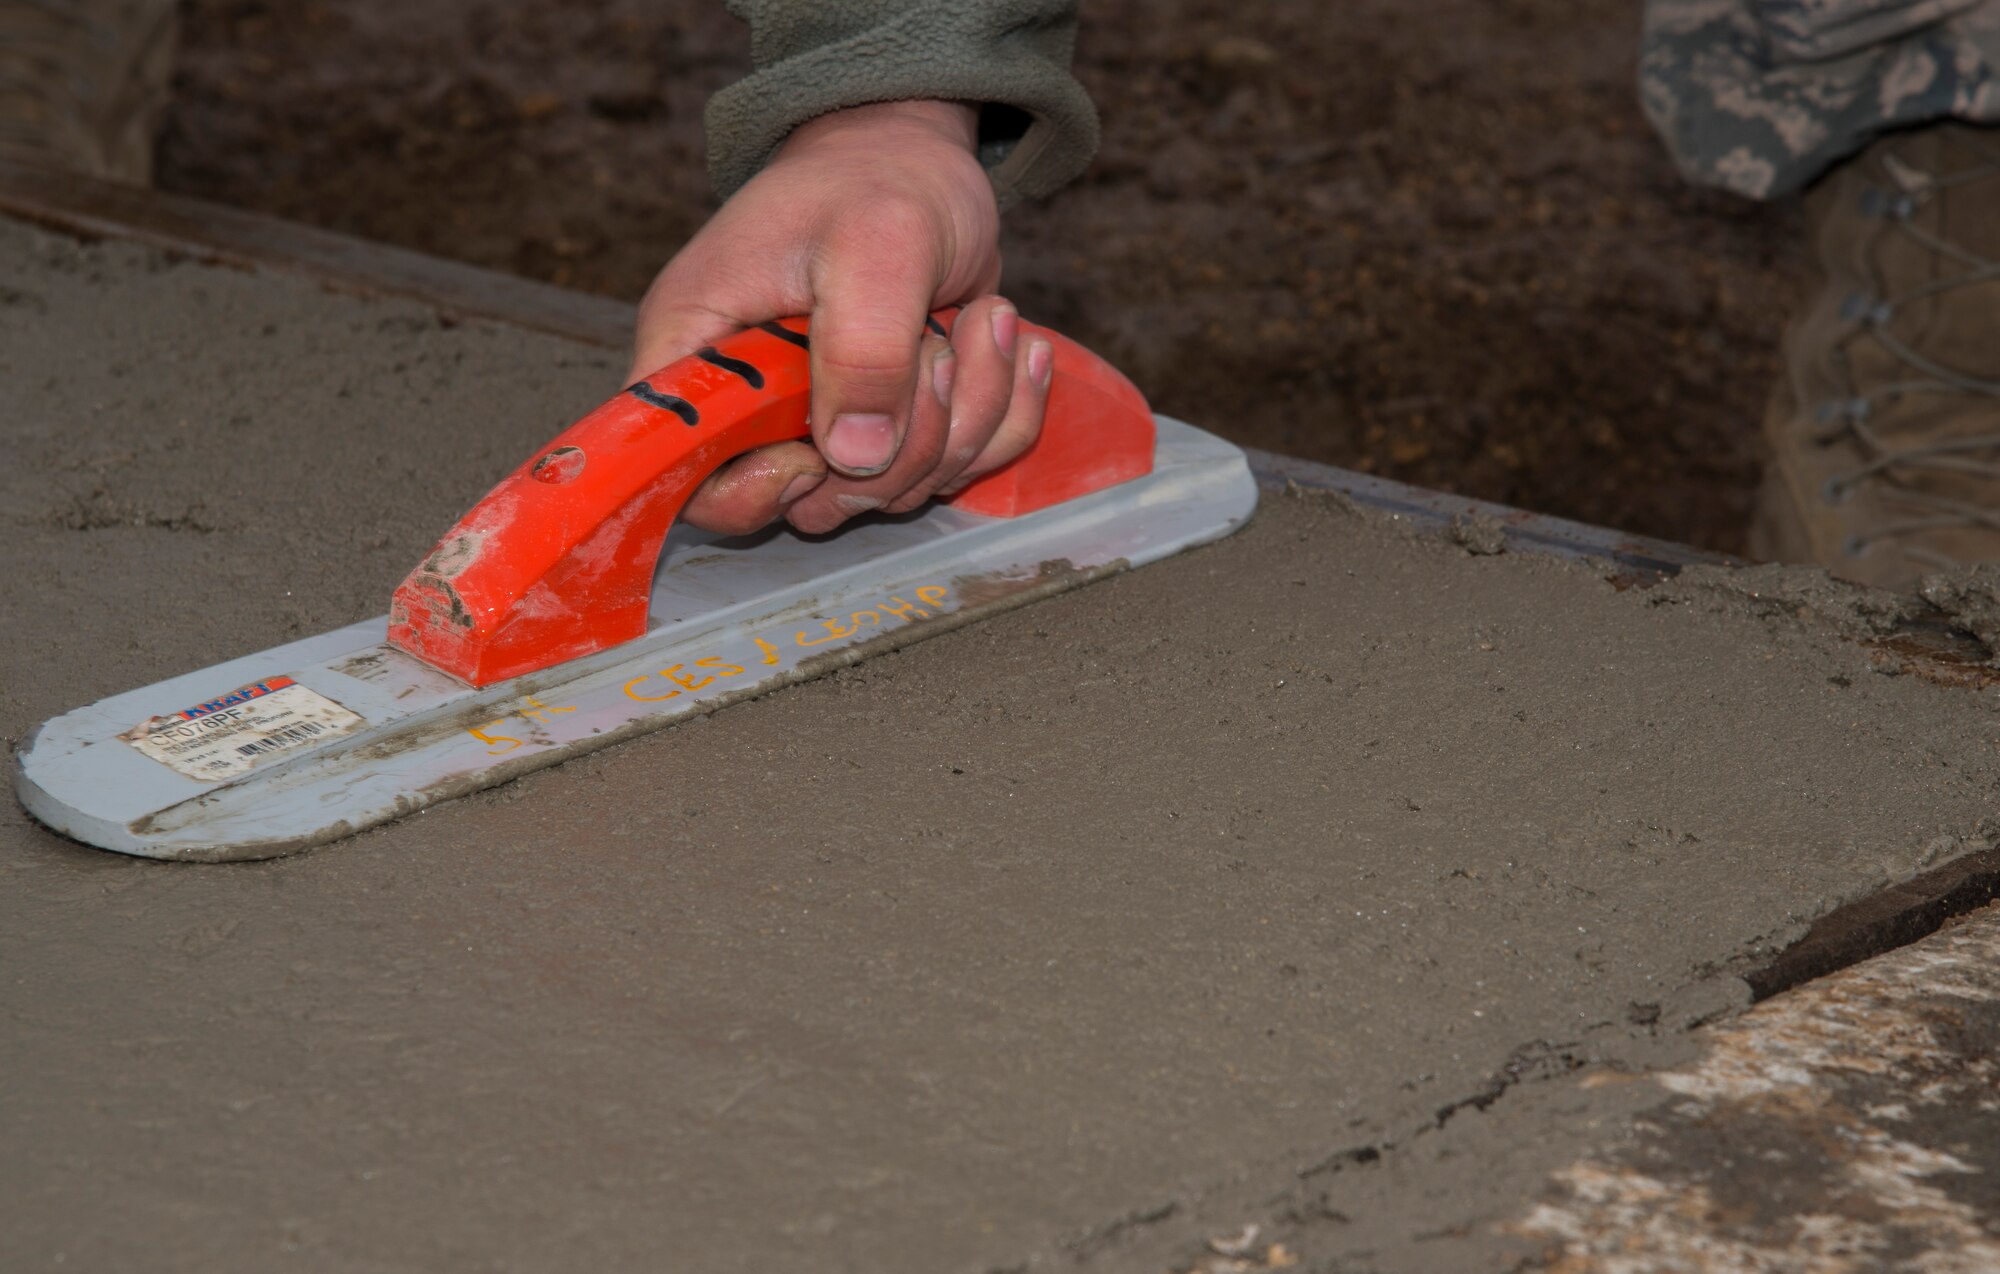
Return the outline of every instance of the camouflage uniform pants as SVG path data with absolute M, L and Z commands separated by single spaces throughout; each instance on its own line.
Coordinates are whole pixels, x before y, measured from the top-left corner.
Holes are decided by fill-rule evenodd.
M 1797 191 L 1885 130 L 1949 118 L 2000 125 L 2000 0 L 1646 0 L 1640 74 L 1643 106 L 1688 178 L 1761 200 Z

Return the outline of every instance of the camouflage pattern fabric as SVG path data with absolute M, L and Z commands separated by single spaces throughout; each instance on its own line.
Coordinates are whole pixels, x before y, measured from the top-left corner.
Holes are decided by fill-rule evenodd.
M 1642 105 L 1688 179 L 1761 200 L 1795 192 L 1885 130 L 1949 118 L 2000 125 L 2000 0 L 1646 0 L 1640 70 Z
M 177 0 L 0 0 L 0 158 L 137 184 L 150 182 L 155 136 L 170 96 L 178 23 Z

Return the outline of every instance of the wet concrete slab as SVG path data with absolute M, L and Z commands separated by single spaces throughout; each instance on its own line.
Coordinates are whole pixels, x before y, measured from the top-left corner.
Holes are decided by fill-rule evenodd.
M 1560 1082 L 1594 1066 L 1636 1070 L 1692 1059 L 1691 1028 L 1747 1002 L 1743 979 L 1828 910 L 1988 844 L 1999 767 L 1992 691 L 1900 675 L 1852 639 L 1855 614 L 1792 579 L 1749 595 L 1717 580 L 1623 592 L 1590 565 L 1480 550 L 1318 496 L 1276 495 L 1243 535 L 293 859 L 214 867 L 160 866 L 75 847 L 0 809 L 0 1184 L 16 1214 L 0 1231 L 0 1267 L 362 1269 L 1168 1269 L 1219 1259 L 1385 1269 L 1501 1268 L 1547 1249 L 1513 1224 L 1536 1189 L 1659 1093 Z M 0 410 L 15 461 L 0 476 L 0 727 L 11 740 L 45 717 L 108 693 L 375 614 L 410 563 L 498 475 L 617 384 L 616 355 L 547 337 L 0 223 Z M 1250 1224 L 1298 1226 L 1297 1248 L 1225 1250 Z

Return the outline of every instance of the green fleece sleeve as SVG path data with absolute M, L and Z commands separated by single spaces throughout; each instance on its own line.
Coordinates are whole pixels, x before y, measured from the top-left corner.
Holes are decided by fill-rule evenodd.
M 1094 155 L 1099 138 L 1096 109 L 1069 71 L 1076 29 L 1076 0 L 727 0 L 729 10 L 751 26 L 754 72 L 711 98 L 706 111 L 710 176 L 725 198 L 758 172 L 794 128 L 814 118 L 851 106 L 888 101 L 934 99 L 965 101 L 982 105 L 980 153 L 1003 205 L 1052 193 L 1079 174 Z

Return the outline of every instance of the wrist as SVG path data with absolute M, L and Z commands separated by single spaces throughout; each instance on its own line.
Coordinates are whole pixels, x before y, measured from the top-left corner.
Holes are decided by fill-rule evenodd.
M 915 100 L 868 104 L 839 110 L 806 122 L 794 130 L 779 149 L 780 156 L 790 149 L 855 138 L 879 141 L 894 137 L 914 139 L 934 138 L 972 154 L 977 149 L 979 109 L 965 102 L 934 100 Z

